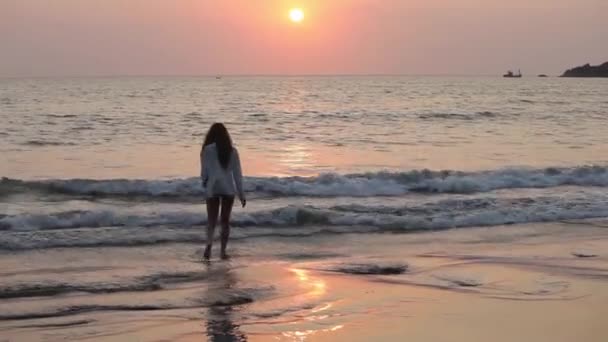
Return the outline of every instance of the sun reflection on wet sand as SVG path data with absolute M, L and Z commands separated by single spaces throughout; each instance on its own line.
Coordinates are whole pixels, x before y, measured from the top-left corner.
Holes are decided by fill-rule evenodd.
M 314 277 L 310 277 L 309 271 L 301 269 L 293 268 L 289 270 L 296 274 L 297 277 L 301 283 L 302 286 L 310 288 L 312 290 L 307 294 L 311 297 L 318 297 L 326 293 L 326 285 L 325 281 L 319 278 Z
M 333 305 L 332 303 L 328 303 L 324 305 L 319 307 L 314 308 L 311 310 L 314 314 L 315 313 L 323 311 L 330 309 Z
M 304 320 L 314 324 L 322 325 L 322 329 L 306 329 L 283 332 L 281 336 L 293 341 L 304 341 L 315 334 L 323 332 L 333 332 L 343 328 L 343 324 L 334 325 L 329 328 L 325 327 L 329 324 L 323 321 L 333 316 L 324 312 L 330 309 L 335 305 L 332 303 L 323 303 L 309 310 L 312 315 L 304 317 Z M 307 299 L 316 298 L 320 297 L 327 293 L 327 285 L 324 280 L 313 275 L 309 271 L 297 268 L 292 268 L 288 270 L 295 274 L 301 286 L 310 289 L 306 294 Z
M 344 328 L 344 325 L 336 325 L 330 328 L 314 330 L 312 329 L 299 331 L 289 332 L 283 332 L 282 335 L 287 338 L 293 340 L 291 341 L 296 341 L 300 342 L 304 341 L 308 338 L 315 334 L 322 332 L 334 332 L 343 328 Z

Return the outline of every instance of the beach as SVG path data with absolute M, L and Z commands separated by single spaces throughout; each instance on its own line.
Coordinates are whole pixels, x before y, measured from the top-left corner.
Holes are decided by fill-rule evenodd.
M 296 240 L 289 238 L 264 238 L 233 242 L 234 258 L 229 261 L 212 260 L 208 265 L 200 260 L 200 247 L 195 244 L 167 244 L 151 247 L 121 247 L 94 249 L 33 251 L 2 259 L 2 282 L 28 283 L 10 293 L 4 288 L 2 294 L 2 337 L 11 341 L 75 340 L 124 341 L 193 341 L 197 340 L 268 341 L 400 340 L 405 337 L 418 341 L 489 340 L 602 341 L 608 332 L 604 318 L 607 313 L 608 295 L 605 291 L 608 259 L 603 254 L 608 244 L 605 219 L 589 221 L 485 228 L 414 234 L 354 234 L 304 237 Z M 62 280 L 51 285 L 44 280 L 59 275 Z
M 0 79 L 0 153 L 0 323 L 0 341 L 402 341 L 605 341 L 608 309 L 608 136 L 604 133 L 608 109 L 606 80 L 536 79 L 507 80 L 490 77 L 338 76 L 334 77 L 253 77 Z M 200 178 L 199 150 L 207 128 L 215 121 L 225 122 L 242 157 L 247 208 L 234 208 L 228 260 L 219 260 L 219 240 L 208 263 L 202 258 L 207 220 Z

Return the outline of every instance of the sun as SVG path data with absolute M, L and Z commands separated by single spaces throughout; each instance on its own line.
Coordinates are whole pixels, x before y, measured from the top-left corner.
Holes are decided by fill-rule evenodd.
M 304 13 L 302 9 L 300 8 L 294 8 L 289 11 L 289 17 L 291 21 L 297 23 L 301 22 L 304 18 Z

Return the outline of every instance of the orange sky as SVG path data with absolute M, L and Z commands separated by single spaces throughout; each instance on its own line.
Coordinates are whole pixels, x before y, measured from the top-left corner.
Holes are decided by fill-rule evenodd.
M 605 16 L 608 11 L 608 1 L 602 0 L 235 0 L 0 0 L 0 76 L 29 76 L 258 74 L 496 74 L 512 67 L 535 73 L 558 73 L 567 67 L 587 62 L 596 63 L 608 60 L 608 27 Z M 306 12 L 306 19 L 298 25 L 289 21 L 288 12 L 291 7 L 300 7 Z

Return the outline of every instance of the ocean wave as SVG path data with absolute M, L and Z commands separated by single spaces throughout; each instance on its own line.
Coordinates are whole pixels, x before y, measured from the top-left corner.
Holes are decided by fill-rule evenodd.
M 451 199 L 408 206 L 381 206 L 345 205 L 322 208 L 310 206 L 288 206 L 269 210 L 235 213 L 231 224 L 236 228 L 232 233 L 233 239 L 245 239 L 259 237 L 285 236 L 294 237 L 321 234 L 367 233 L 372 232 L 412 232 L 416 231 L 531 223 L 608 217 L 608 196 L 592 195 L 580 196 L 576 195 L 530 198 L 480 198 L 456 200 Z M 201 227 L 206 224 L 206 216 L 200 212 L 182 211 L 143 213 L 128 213 L 106 210 L 94 211 L 70 211 L 47 214 L 6 215 L 0 219 L 0 229 L 4 230 L 0 240 L 0 250 L 17 250 L 38 248 L 143 245 L 178 242 L 199 243 L 205 240 Z
M 4 288 L 0 288 L 0 299 L 24 298 L 31 297 L 44 297 L 76 292 L 97 294 L 123 292 L 148 291 L 161 290 L 160 284 L 151 283 L 149 284 L 134 284 L 116 285 L 108 284 L 86 285 L 58 284 L 22 284 Z
M 26 298 L 29 297 L 44 297 L 60 295 L 70 293 L 109 294 L 109 293 L 128 292 L 155 291 L 164 289 L 169 285 L 184 283 L 194 282 L 207 279 L 209 276 L 208 272 L 193 272 L 161 273 L 148 275 L 137 278 L 131 282 L 119 283 L 121 282 L 111 283 L 33 283 L 31 282 L 0 287 L 0 299 Z
M 581 166 L 570 168 L 550 168 L 540 169 L 514 168 L 476 172 L 418 170 L 403 172 L 379 172 L 342 175 L 330 173 L 312 177 L 247 177 L 245 181 L 245 191 L 256 196 L 276 197 L 299 196 L 324 197 L 350 196 L 354 197 L 399 196 L 411 193 L 447 193 L 466 194 L 513 188 L 545 188 L 568 185 L 608 187 L 608 167 L 600 166 Z M 0 195 L 33 191 L 38 191 L 79 196 L 116 196 L 140 198 L 173 198 L 200 197 L 205 195 L 199 178 L 193 178 L 166 180 L 141 180 L 119 179 L 102 180 L 78 179 L 29 181 L 4 178 L 0 181 Z
M 167 305 L 83 305 L 79 306 L 74 306 L 41 312 L 11 313 L 0 313 L 0 321 L 15 320 L 23 320 L 47 318 L 63 317 L 77 315 L 86 313 L 106 311 L 152 311 L 187 308 L 195 308 L 201 306 Z
M 203 219 L 199 214 L 182 212 L 172 213 L 166 213 L 155 215 L 137 215 L 123 214 L 109 210 L 89 211 L 74 210 L 50 214 L 26 214 L 0 217 L 0 230 L 13 230 L 11 229 L 26 230 L 63 229 L 107 227 L 138 226 L 148 227 L 147 226 L 179 224 L 184 225 L 196 225 L 204 223 Z
M 51 140 L 29 140 L 25 142 L 24 141 L 23 145 L 32 146 L 75 146 L 76 144 L 72 142 L 53 141 Z
M 477 119 L 490 118 L 494 118 L 499 116 L 499 114 L 493 112 L 487 111 L 481 111 L 483 112 L 467 113 L 427 113 L 418 115 L 419 118 L 425 120 L 437 120 L 435 119 L 444 120 L 462 120 L 469 121 Z
M 32 214 L 6 215 L 0 218 L 0 230 L 19 230 L 24 231 L 111 227 L 142 227 L 165 226 L 184 226 L 189 227 L 207 224 L 207 219 L 205 215 L 196 212 L 180 211 L 145 214 L 132 214 L 109 210 L 89 211 L 75 210 L 48 214 Z M 231 223 L 235 226 L 264 226 L 268 227 L 297 226 L 316 224 L 329 224 L 333 211 L 304 206 L 304 207 L 290 206 L 276 209 L 235 215 Z
M 46 114 L 45 116 L 52 118 L 75 118 L 78 116 L 74 114 Z
M 132 227 L 128 229 L 118 228 L 108 228 L 61 230 L 19 231 L 15 232 L 11 231 L 4 232 L 0 239 L 0 251 L 16 252 L 37 249 L 62 248 L 130 247 L 147 246 L 178 243 L 195 244 L 203 245 L 206 241 L 203 228 L 199 226 L 188 229 L 153 229 Z M 305 226 L 286 229 L 267 228 L 251 229 L 234 229 L 231 233 L 231 239 L 235 241 L 252 238 L 273 238 L 286 237 L 290 238 L 307 237 L 315 235 L 352 233 L 373 231 L 374 228 L 365 227 L 319 226 Z
M 268 296 L 275 292 L 275 288 L 271 286 L 255 287 L 235 288 L 223 289 L 218 293 L 208 291 L 203 298 L 188 298 L 170 303 L 165 300 L 153 300 L 146 304 L 125 303 L 115 304 L 99 301 L 95 304 L 95 299 L 91 299 L 89 304 L 64 306 L 42 307 L 34 307 L 32 312 L 27 307 L 12 312 L 0 313 L 0 321 L 13 320 L 24 320 L 63 317 L 95 312 L 118 311 L 157 311 L 161 310 L 228 307 L 237 306 L 250 303 Z M 67 283 L 61 285 L 63 289 L 75 289 L 86 288 L 88 293 L 101 293 L 93 287 L 83 284 Z M 81 291 L 75 291 L 55 292 L 55 285 L 49 284 L 48 289 L 42 296 L 53 296 L 64 293 Z M 15 296 L 6 298 L 15 298 L 30 297 L 28 292 L 24 297 L 15 292 Z M 129 285 L 122 285 L 128 291 Z M 114 286 L 122 290 L 119 284 Z M 137 291 L 147 291 L 145 288 Z M 153 291 L 158 290 L 153 287 Z

